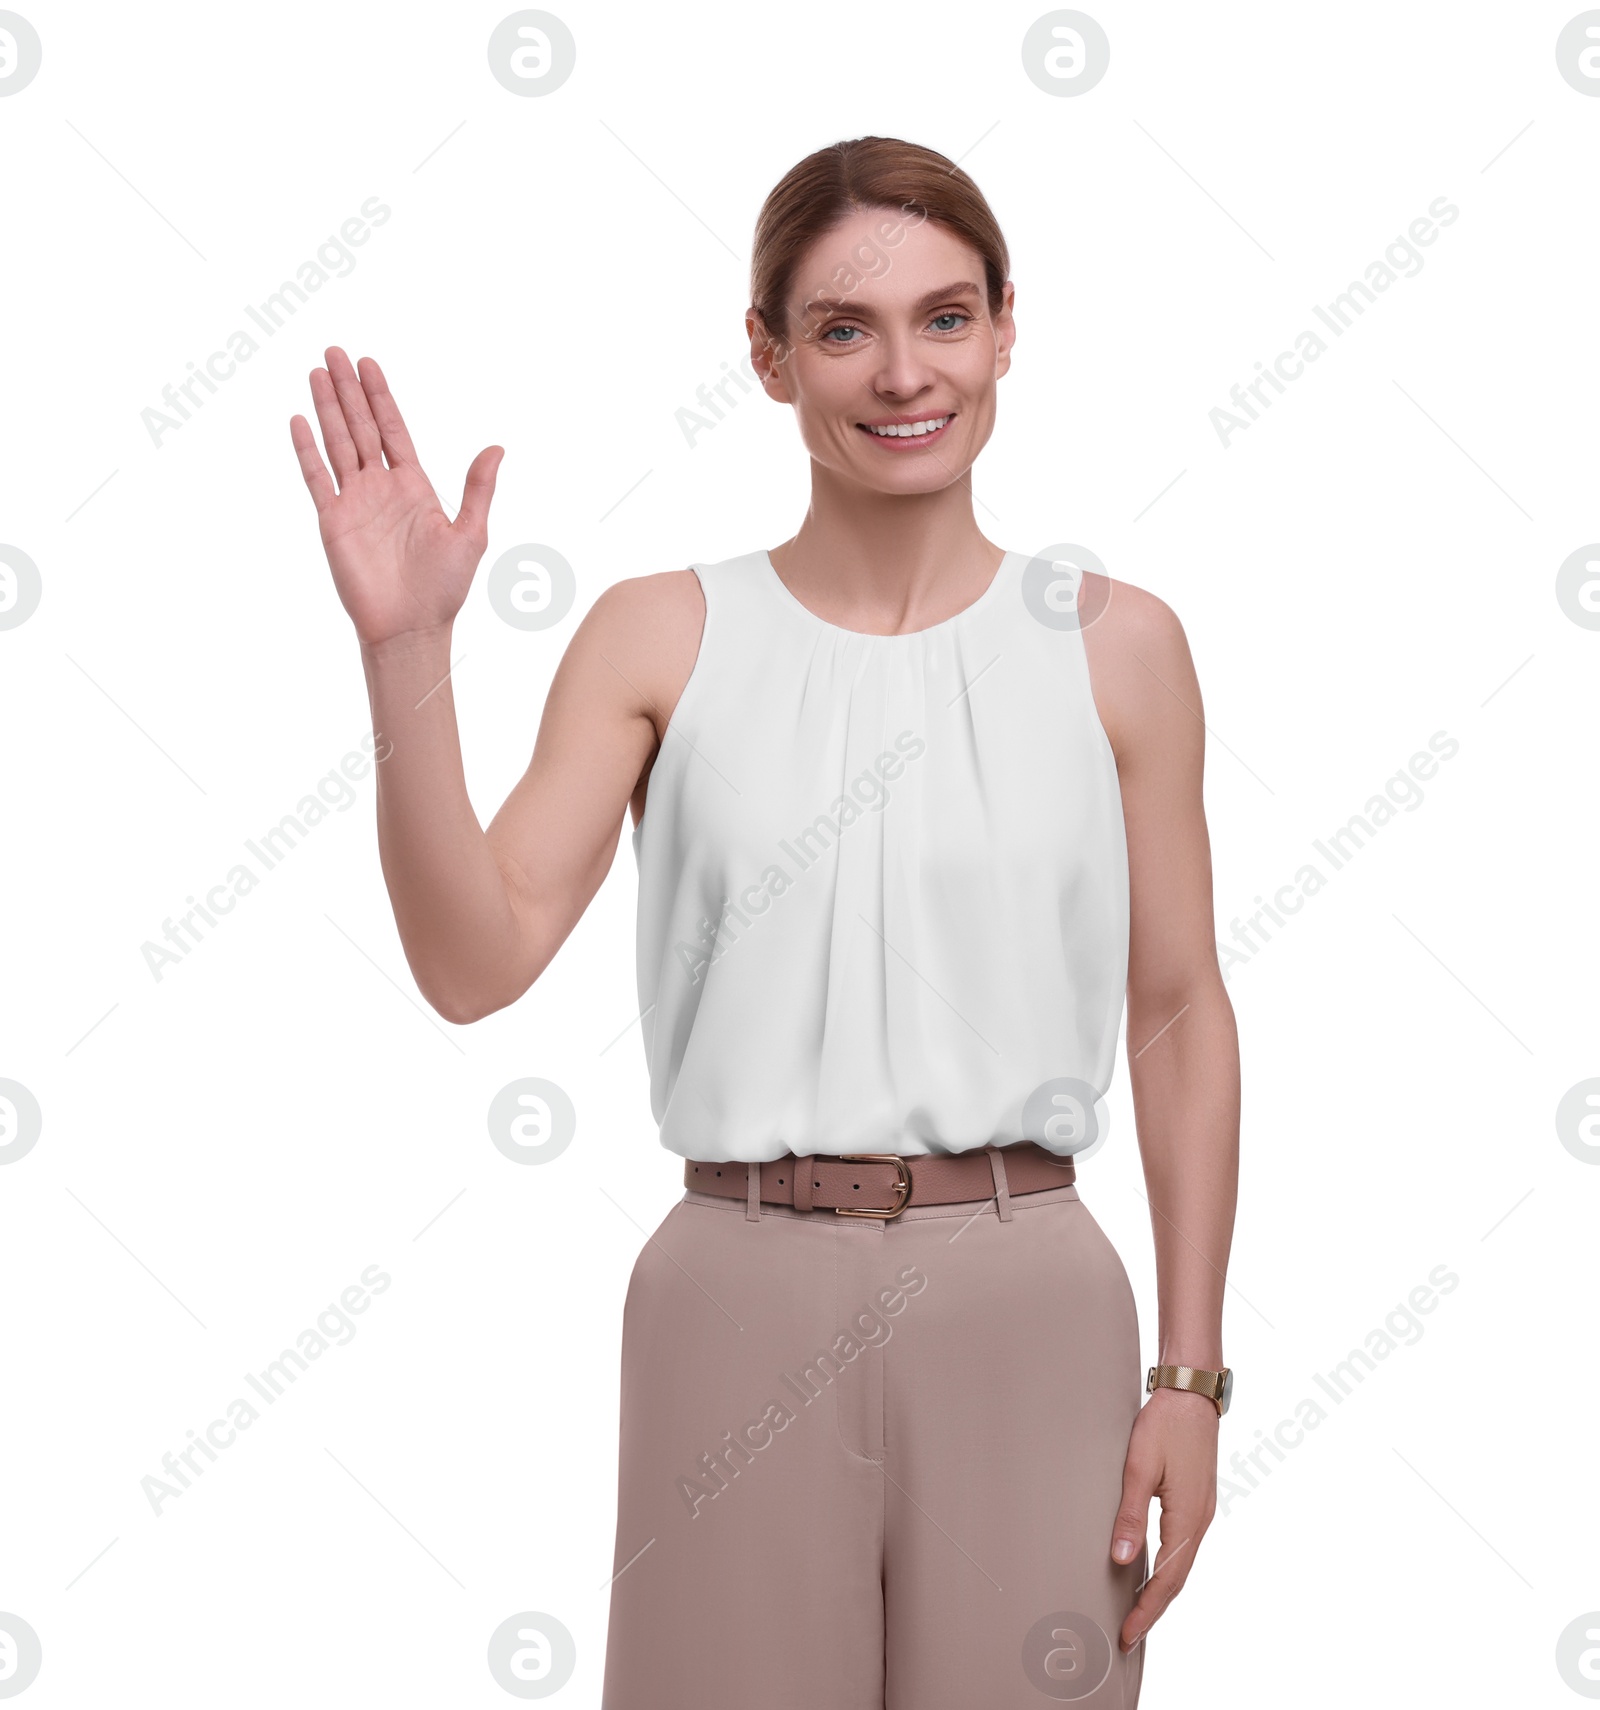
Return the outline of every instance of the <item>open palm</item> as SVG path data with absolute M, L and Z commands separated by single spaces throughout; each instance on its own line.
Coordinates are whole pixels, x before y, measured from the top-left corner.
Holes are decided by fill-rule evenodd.
M 486 548 L 488 512 L 503 447 L 491 446 L 479 453 L 468 470 L 459 515 L 449 520 L 422 469 L 402 417 L 377 361 L 362 357 L 359 373 L 342 348 L 328 347 L 326 368 L 311 371 L 310 386 L 332 473 L 324 465 L 310 423 L 298 414 L 290 420 L 291 437 L 318 515 L 321 538 L 339 595 L 364 646 L 378 645 L 410 632 L 435 631 L 451 622 L 465 600 L 477 564 Z

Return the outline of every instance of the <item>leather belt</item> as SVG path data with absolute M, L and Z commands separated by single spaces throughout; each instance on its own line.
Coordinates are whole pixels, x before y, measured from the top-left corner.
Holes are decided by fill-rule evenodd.
M 804 1210 L 830 1209 L 840 1214 L 892 1219 L 909 1206 L 984 1200 L 999 1195 L 1003 1216 L 1009 1216 L 1009 1195 L 1063 1186 L 1075 1182 L 1074 1161 L 1027 1140 L 1003 1146 L 988 1146 L 952 1154 L 897 1155 L 893 1154 L 787 1155 L 759 1164 L 759 1200 Z M 752 1166 L 742 1161 L 715 1162 L 685 1158 L 684 1186 L 698 1192 L 742 1199 L 753 1197 Z

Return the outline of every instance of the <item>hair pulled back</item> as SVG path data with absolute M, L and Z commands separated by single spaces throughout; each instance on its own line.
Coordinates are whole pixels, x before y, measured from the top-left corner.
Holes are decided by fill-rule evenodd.
M 854 212 L 886 209 L 886 223 L 875 229 L 885 249 L 901 241 L 905 229 L 930 218 L 967 243 L 982 259 L 990 314 L 998 314 L 1009 269 L 1008 249 L 994 213 L 971 177 L 938 151 L 899 139 L 867 136 L 833 143 L 810 154 L 792 167 L 767 195 L 756 222 L 751 263 L 751 305 L 783 352 L 790 346 L 792 332 L 805 337 L 805 328 L 789 325 L 788 302 L 800 264 L 813 243 Z M 872 255 L 852 257 L 853 265 L 805 284 L 807 302 L 813 291 L 845 296 L 862 275 L 886 269 L 890 259 L 874 245 Z

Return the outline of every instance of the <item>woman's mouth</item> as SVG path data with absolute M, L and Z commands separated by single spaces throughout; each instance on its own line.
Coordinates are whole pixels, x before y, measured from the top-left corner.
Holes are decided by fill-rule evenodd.
M 929 445 L 943 436 L 955 413 L 944 414 L 875 424 L 857 423 L 858 428 L 881 446 L 892 451 L 901 452 Z

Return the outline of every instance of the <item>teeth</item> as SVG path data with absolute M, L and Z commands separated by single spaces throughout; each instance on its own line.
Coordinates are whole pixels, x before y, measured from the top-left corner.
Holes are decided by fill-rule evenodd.
M 886 427 L 871 427 L 869 431 L 881 437 L 921 437 L 942 427 L 951 419 L 949 415 L 913 424 L 896 424 Z

